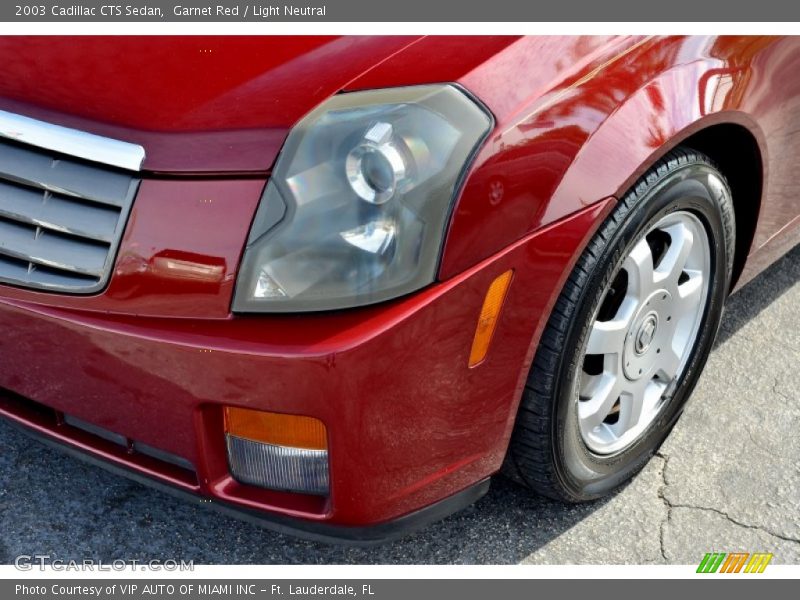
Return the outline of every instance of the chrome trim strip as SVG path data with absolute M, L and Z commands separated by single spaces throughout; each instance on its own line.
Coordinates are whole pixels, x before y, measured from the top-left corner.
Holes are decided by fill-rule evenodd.
M 101 136 L 45 122 L 0 110 L 0 137 L 8 138 L 22 143 L 79 158 L 132 171 L 140 171 L 145 155 L 145 149 L 140 145 Z

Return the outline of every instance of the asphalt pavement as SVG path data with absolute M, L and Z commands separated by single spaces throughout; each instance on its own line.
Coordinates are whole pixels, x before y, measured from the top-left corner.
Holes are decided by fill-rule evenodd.
M 729 300 L 719 340 L 688 408 L 658 455 L 631 484 L 611 498 L 585 505 L 565 505 L 535 496 L 507 480 L 496 478 L 488 495 L 469 508 L 398 542 L 371 548 L 340 547 L 296 540 L 189 504 L 52 451 L 0 422 L 0 563 L 10 563 L 18 555 L 46 554 L 58 559 L 194 560 L 196 564 L 455 563 L 638 563 L 696 564 L 706 551 L 763 551 L 775 554 L 774 563 L 800 564 L 800 395 L 796 390 L 800 369 L 800 330 L 797 317 L 800 304 L 800 247 L 781 260 Z

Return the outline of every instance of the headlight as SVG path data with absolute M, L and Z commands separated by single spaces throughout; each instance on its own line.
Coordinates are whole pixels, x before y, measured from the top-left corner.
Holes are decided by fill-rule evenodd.
M 471 157 L 492 126 L 491 116 L 457 88 L 445 84 L 342 94 L 331 98 L 299 122 L 289 135 L 262 198 L 247 243 L 235 291 L 233 310 L 239 312 L 280 312 L 325 310 L 364 305 L 390 299 L 418 289 L 433 281 L 453 198 Z

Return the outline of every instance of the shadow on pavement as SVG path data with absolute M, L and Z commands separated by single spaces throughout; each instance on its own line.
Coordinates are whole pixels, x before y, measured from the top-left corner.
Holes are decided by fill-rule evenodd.
M 794 284 L 800 281 L 800 246 L 797 246 L 761 273 L 728 299 L 725 310 L 724 316 L 716 342 L 717 346 L 725 342 L 745 324 L 755 318 L 767 307 L 784 293 Z

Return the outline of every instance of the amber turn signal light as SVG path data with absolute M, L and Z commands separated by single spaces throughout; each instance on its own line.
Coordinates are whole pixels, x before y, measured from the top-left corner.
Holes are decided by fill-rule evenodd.
M 311 417 L 267 412 L 234 407 L 225 407 L 225 432 L 236 437 L 268 444 L 314 450 L 327 450 L 327 437 L 325 425 L 319 420 Z
M 487 291 L 478 321 L 469 359 L 469 367 L 474 367 L 483 361 L 487 355 L 490 343 L 493 336 L 500 313 L 503 304 L 513 275 L 513 270 L 508 270 L 493 280 Z

